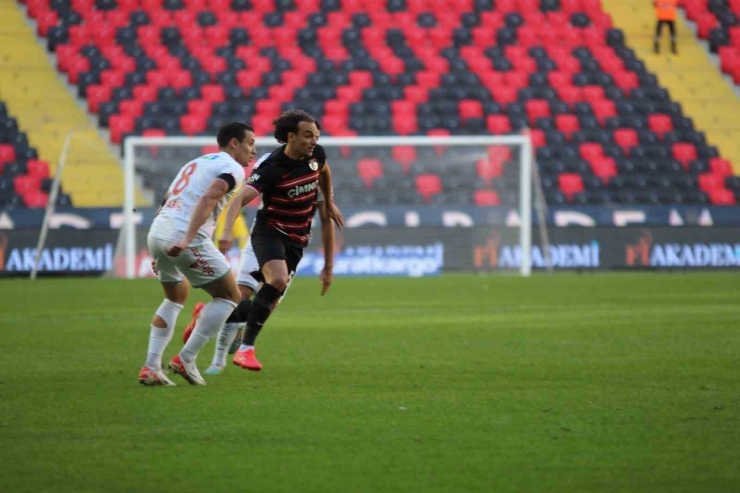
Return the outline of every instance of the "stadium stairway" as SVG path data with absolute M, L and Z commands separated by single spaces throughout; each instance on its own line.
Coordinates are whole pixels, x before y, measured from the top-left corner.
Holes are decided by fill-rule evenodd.
M 31 143 L 38 149 L 40 157 L 50 163 L 52 177 L 67 133 L 74 126 L 75 133 L 62 177 L 63 188 L 71 196 L 73 205 L 80 207 L 90 207 L 121 206 L 123 197 L 123 174 L 119 164 L 84 111 L 77 104 L 57 76 L 55 70 L 26 22 L 23 13 L 14 2 L 2 1 L 0 5 L 0 98 L 6 102 L 9 111 L 17 117 L 19 124 L 27 134 Z
M 677 17 L 678 56 L 670 54 L 667 30 L 664 30 L 661 42 L 661 52 L 658 56 L 653 53 L 652 42 L 655 26 L 655 13 L 651 2 L 643 0 L 609 0 L 603 2 L 603 7 L 612 17 L 616 26 L 624 31 L 627 44 L 633 48 L 650 72 L 655 73 L 661 85 L 669 90 L 672 98 L 681 104 L 686 115 L 694 120 L 696 126 L 705 132 L 709 144 L 717 146 L 722 156 L 730 160 L 735 174 L 740 174 L 740 141 L 736 137 L 740 131 L 740 100 L 726 81 L 722 77 L 720 70 L 709 58 L 682 17 Z

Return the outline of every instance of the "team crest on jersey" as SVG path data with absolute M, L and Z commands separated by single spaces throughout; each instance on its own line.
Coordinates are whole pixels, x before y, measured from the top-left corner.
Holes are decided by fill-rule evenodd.
M 312 171 L 316 171 L 317 170 L 319 165 L 317 160 L 315 159 L 311 159 L 309 162 L 309 166 Z

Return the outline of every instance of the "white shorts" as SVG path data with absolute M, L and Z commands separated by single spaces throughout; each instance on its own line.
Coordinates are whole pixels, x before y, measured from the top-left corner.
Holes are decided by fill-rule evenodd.
M 241 253 L 240 266 L 237 278 L 237 284 L 249 287 L 256 293 L 259 283 L 252 275 L 253 272 L 257 272 L 260 270 L 257 259 L 251 244 L 251 236 Z
M 232 270 L 230 264 L 210 240 L 192 245 L 177 257 L 170 257 L 165 253 L 165 249 L 171 246 L 174 242 L 170 240 L 166 240 L 148 236 L 148 247 L 155 263 L 159 281 L 163 283 L 177 283 L 182 281 L 184 275 L 193 287 L 200 287 L 222 278 Z

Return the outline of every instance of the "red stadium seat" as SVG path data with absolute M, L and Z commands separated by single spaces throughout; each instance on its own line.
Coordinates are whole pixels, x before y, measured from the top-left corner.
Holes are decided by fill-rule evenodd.
M 342 86 L 337 88 L 337 99 L 351 103 L 359 102 L 362 98 L 362 89 L 357 87 L 351 86 Z
M 491 182 L 502 175 L 504 166 L 504 162 L 502 160 L 480 159 L 476 161 L 476 174 L 485 182 L 486 186 L 490 186 Z
M 736 67 L 740 67 L 740 51 L 733 47 L 728 46 L 724 46 L 719 48 L 719 54 L 721 62 L 721 70 L 725 73 L 731 74 L 735 69 Z
M 42 179 L 49 178 L 50 174 L 49 166 L 47 162 L 39 160 L 34 159 L 27 162 L 27 170 L 29 176 L 37 177 Z
M 16 193 L 20 195 L 24 195 L 29 192 L 39 191 L 41 184 L 41 178 L 37 176 L 23 175 L 15 177 L 13 181 L 14 185 L 14 189 Z
M 410 169 L 410 164 L 417 160 L 417 154 L 415 146 L 396 146 L 392 148 L 392 157 L 402 165 L 404 173 L 408 173 Z
M 417 190 L 427 203 L 431 202 L 432 196 L 438 194 L 442 191 L 442 185 L 440 177 L 438 175 L 430 174 L 424 174 L 416 176 L 416 186 Z
M 500 205 L 500 200 L 497 192 L 493 190 L 476 190 L 474 193 L 474 201 L 475 205 L 485 207 L 494 207 Z
M 617 113 L 616 107 L 613 101 L 609 100 L 605 100 L 592 103 L 592 107 L 594 114 L 602 125 L 603 125 L 606 118 L 615 117 Z
M 531 138 L 532 146 L 535 148 L 539 148 L 544 146 L 547 144 L 546 139 L 545 132 L 540 129 L 531 129 L 529 133 Z
M 384 173 L 381 161 L 378 159 L 372 158 L 358 159 L 357 166 L 358 174 L 365 183 L 366 187 L 371 188 L 375 180 L 382 177 Z
M 709 162 L 711 173 L 722 176 L 733 176 L 733 171 L 732 166 L 729 160 L 716 157 L 711 159 Z
M 25 206 L 29 208 L 45 208 L 48 203 L 48 194 L 40 191 L 30 191 L 22 195 Z
M 191 115 L 193 114 L 180 117 L 180 122 L 181 128 L 184 134 L 190 136 L 198 134 L 205 131 L 206 127 L 206 117 L 203 115 Z
M 472 118 L 482 118 L 484 113 L 483 112 L 483 107 L 479 101 L 471 100 L 464 100 L 459 102 L 459 112 L 460 118 L 464 120 Z
M 517 101 L 518 97 L 518 93 L 519 87 L 505 86 L 500 86 L 495 92 L 494 90 L 493 96 L 496 101 L 502 104 L 508 105 L 510 103 Z
M 725 181 L 725 176 L 719 175 L 712 173 L 703 173 L 698 176 L 698 181 L 699 189 L 703 191 L 708 193 L 718 189 L 724 189 Z
M 737 200 L 734 193 L 732 191 L 725 189 L 714 189 L 708 193 L 711 203 L 715 205 L 722 206 L 733 206 L 737 205 Z
M 100 75 L 101 85 L 113 88 L 123 86 L 125 82 L 125 71 L 121 70 L 104 70 Z
M 580 102 L 583 98 L 582 92 L 579 87 L 571 86 L 566 87 L 562 87 L 558 88 L 558 93 L 562 101 L 570 105 L 571 109 L 577 102 Z
M 623 150 L 626 154 L 632 147 L 639 145 L 639 139 L 637 133 L 634 129 L 623 128 L 615 130 L 614 135 L 615 143 L 619 145 Z
M 414 133 L 418 132 L 418 125 L 417 120 L 415 114 L 413 115 L 409 115 L 397 116 L 393 119 L 392 126 L 395 132 L 401 136 L 410 135 Z
M 15 161 L 16 155 L 15 149 L 12 145 L 8 144 L 0 144 L 0 164 L 2 164 Z
M 494 135 L 502 135 L 510 133 L 512 129 L 510 120 L 508 116 L 504 115 L 489 115 L 486 120 L 487 129 Z
M 604 183 L 608 183 L 609 179 L 617 175 L 618 171 L 614 159 L 610 157 L 599 157 L 601 158 L 596 158 L 590 161 L 591 167 L 595 176 L 601 179 Z
M 157 93 L 158 89 L 156 87 L 145 85 L 140 85 L 133 88 L 134 99 L 138 101 L 145 102 L 151 102 L 156 101 L 157 97 Z
M 580 146 L 579 150 L 581 157 L 585 160 L 591 162 L 598 158 L 604 157 L 604 152 L 601 144 L 595 143 L 585 143 Z
M 404 89 L 404 96 L 405 100 L 415 103 L 425 103 L 429 101 L 429 91 L 427 88 L 418 86 L 406 86 Z
M 581 88 L 583 96 L 585 100 L 592 103 L 595 102 L 600 101 L 605 99 L 605 93 L 603 87 L 594 85 L 588 85 Z
M 187 102 L 187 110 L 189 114 L 196 115 L 201 115 L 205 117 L 210 117 L 212 110 L 212 102 L 208 101 L 200 100 L 192 100 Z
M 633 88 L 639 87 L 639 81 L 638 76 L 633 72 L 627 71 L 623 71 L 612 74 L 615 84 L 623 90 L 626 94 L 630 93 Z
M 127 115 L 114 115 L 109 118 L 109 128 L 111 135 L 111 139 L 113 143 L 120 144 L 123 134 L 132 132 L 134 128 L 134 118 Z
M 201 96 L 203 100 L 214 102 L 222 102 L 225 100 L 225 96 L 223 87 L 219 85 L 203 85 L 201 88 Z
M 373 86 L 373 82 L 372 73 L 368 71 L 354 71 L 349 74 L 350 85 L 364 89 L 368 88 Z
M 48 32 L 49 28 L 57 26 L 59 22 L 59 18 L 56 12 L 52 10 L 48 10 L 40 14 L 37 19 L 37 34 L 40 36 L 46 36 Z
M 324 103 L 325 114 L 328 116 L 340 116 L 344 118 L 344 119 L 348 119 L 349 115 L 349 103 L 345 101 L 337 100 L 331 100 Z
M 570 139 L 573 133 L 580 130 L 580 125 L 578 119 L 575 115 L 567 114 L 562 114 L 555 117 L 556 128 L 561 132 L 566 135 L 567 138 Z
M 87 88 L 86 96 L 88 103 L 88 110 L 92 113 L 97 113 L 100 103 L 109 101 L 112 93 L 111 87 L 100 85 L 92 85 Z
M 572 173 L 563 173 L 558 176 L 558 182 L 560 190 L 566 196 L 569 201 L 571 201 L 574 194 L 583 192 L 584 190 L 583 180 L 580 174 Z
M 673 130 L 673 126 L 671 118 L 667 115 L 661 114 L 653 114 L 648 116 L 648 125 L 651 131 L 655 133 L 661 138 L 663 138 L 664 134 Z
M 679 161 L 683 164 L 685 168 L 689 168 L 688 167 L 689 162 L 697 159 L 697 153 L 696 149 L 694 145 L 689 143 L 682 143 L 680 142 L 672 145 L 672 154 L 675 159 Z

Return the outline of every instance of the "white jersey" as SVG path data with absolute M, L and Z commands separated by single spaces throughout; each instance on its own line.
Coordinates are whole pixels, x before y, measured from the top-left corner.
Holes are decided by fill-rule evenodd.
M 155 218 L 150 229 L 149 235 L 156 238 L 174 241 L 181 241 L 187 233 L 192 215 L 199 200 L 206 192 L 214 180 L 223 174 L 233 175 L 235 186 L 230 190 L 216 207 L 212 214 L 200 228 L 193 243 L 198 243 L 205 240 L 210 241 L 218 218 L 223 208 L 228 201 L 243 184 L 245 180 L 245 171 L 231 156 L 223 152 L 202 156 L 190 162 L 181 168 L 168 190 L 168 197 L 160 212 Z

